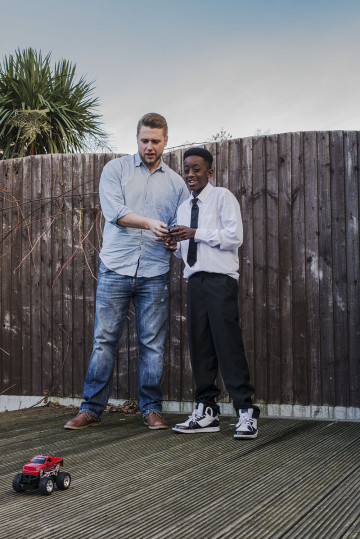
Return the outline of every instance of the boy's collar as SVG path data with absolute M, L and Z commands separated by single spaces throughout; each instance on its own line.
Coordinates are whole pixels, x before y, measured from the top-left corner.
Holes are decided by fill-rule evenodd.
M 190 201 L 194 198 L 198 198 L 203 204 L 206 201 L 211 192 L 214 188 L 214 186 L 209 183 L 208 183 L 200 193 L 197 197 L 194 197 L 192 193 L 192 196 L 191 194 Z

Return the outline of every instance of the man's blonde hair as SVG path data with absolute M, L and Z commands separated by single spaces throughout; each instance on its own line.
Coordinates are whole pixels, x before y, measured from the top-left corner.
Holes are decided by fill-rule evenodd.
M 155 128 L 164 129 L 164 137 L 166 138 L 168 134 L 168 125 L 166 119 L 161 115 L 157 113 L 148 113 L 141 117 L 137 125 L 137 135 L 138 137 L 141 127 L 144 126 L 149 127 L 153 129 Z

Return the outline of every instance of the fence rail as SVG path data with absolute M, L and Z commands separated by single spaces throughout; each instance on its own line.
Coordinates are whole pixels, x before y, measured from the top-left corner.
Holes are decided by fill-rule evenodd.
M 360 303 L 359 280 L 359 132 L 334 132 L 293 133 L 240 139 L 205 145 L 215 156 L 213 184 L 230 188 L 241 204 L 244 227 L 244 244 L 240 250 L 240 287 L 239 302 L 245 347 L 259 403 L 268 403 L 356 407 L 360 406 Z M 98 182 L 104 164 L 116 156 L 107 154 L 37 156 L 0 162 L 0 182 L 2 227 L 0 270 L 1 290 L 0 393 L 19 395 L 41 395 L 46 390 L 57 396 L 80 396 L 92 346 L 97 265 L 102 226 L 98 195 Z M 186 334 L 185 301 L 186 282 L 182 278 L 182 263 L 173 257 L 171 264 L 169 337 L 163 385 L 165 400 L 192 401 L 193 388 Z M 136 398 L 137 376 L 135 319 L 131 308 L 120 343 L 114 378 L 113 398 Z M 181 149 L 165 155 L 166 162 L 180 174 L 182 165 Z M 223 390 L 221 401 L 229 398 Z

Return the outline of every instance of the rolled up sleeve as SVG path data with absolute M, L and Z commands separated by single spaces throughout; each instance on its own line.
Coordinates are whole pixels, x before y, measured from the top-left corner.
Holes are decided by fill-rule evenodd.
M 103 214 L 106 220 L 112 224 L 118 226 L 117 221 L 126 215 L 134 211 L 124 204 L 124 198 L 121 181 L 122 175 L 122 168 L 121 163 L 118 159 L 117 161 L 110 161 L 104 168 L 101 176 L 99 188 L 100 201 Z

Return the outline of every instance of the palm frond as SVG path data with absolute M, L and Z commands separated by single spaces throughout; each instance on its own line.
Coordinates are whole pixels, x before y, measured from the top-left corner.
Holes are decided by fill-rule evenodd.
M 0 66 L 0 152 L 3 159 L 41 153 L 65 153 L 87 150 L 90 141 L 96 141 L 98 146 L 108 149 L 107 144 L 108 137 L 101 124 L 101 117 L 97 112 L 98 98 L 94 96 L 94 81 L 87 82 L 83 76 L 76 80 L 76 65 L 67 60 L 63 59 L 51 66 L 51 53 L 44 55 L 40 52 L 30 48 L 23 50 L 18 49 L 15 54 L 5 58 Z

